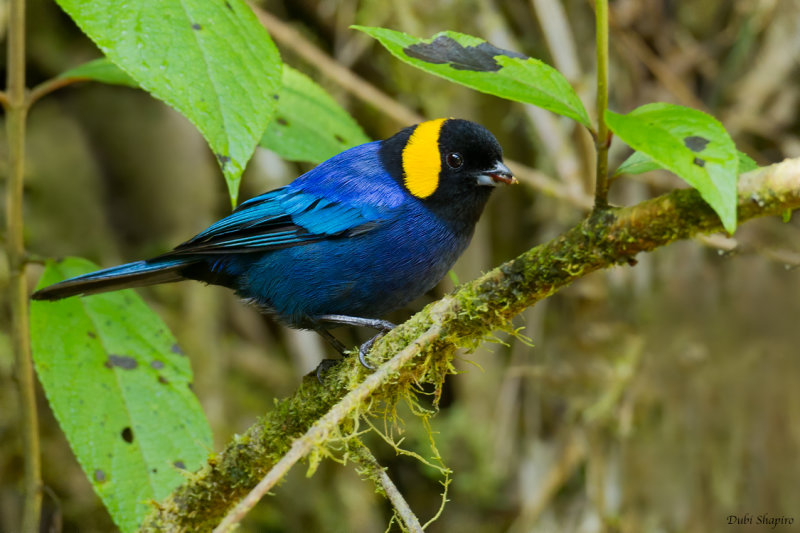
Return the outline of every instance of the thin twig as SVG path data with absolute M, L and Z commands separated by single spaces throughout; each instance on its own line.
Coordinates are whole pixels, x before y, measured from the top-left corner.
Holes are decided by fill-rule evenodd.
M 682 104 L 694 108 L 707 111 L 707 107 L 673 71 L 668 64 L 651 51 L 641 37 L 629 31 L 617 31 L 614 35 L 616 47 L 615 48 L 633 56 L 644 65 L 658 79 L 662 86 Z
M 531 0 L 532 6 L 540 22 L 540 26 L 549 51 L 552 56 L 554 65 L 570 82 L 577 82 L 582 74 L 580 64 L 575 45 L 575 40 L 563 4 L 557 0 Z
M 414 533 L 423 533 L 423 528 L 414 512 L 411 509 L 407 502 L 386 472 L 368 448 L 358 439 L 353 439 L 350 448 L 354 455 L 355 460 L 365 469 L 368 477 L 375 479 L 394 508 L 396 514 L 403 523 L 407 531 Z
M 26 533 L 38 532 L 42 502 L 40 449 L 34 375 L 31 357 L 28 315 L 28 296 L 25 272 L 24 228 L 23 209 L 26 116 L 25 57 L 25 0 L 11 0 L 9 5 L 8 32 L 8 53 L 7 110 L 6 125 L 8 141 L 9 167 L 6 194 L 7 249 L 10 274 L 8 299 L 11 317 L 12 342 L 15 355 L 17 384 L 19 388 L 21 411 L 22 452 L 24 459 L 24 488 L 25 494 L 22 515 L 22 531 Z
M 506 160 L 506 162 L 514 174 L 520 181 L 549 196 L 565 201 L 574 206 L 583 210 L 587 210 L 591 208 L 593 204 L 592 198 L 583 191 L 583 189 L 577 181 L 571 185 L 554 179 L 540 171 L 513 160 Z
M 582 128 L 575 130 L 575 134 L 567 135 L 573 128 L 565 129 L 565 123 L 553 114 L 529 104 L 526 108 L 526 114 L 532 121 L 541 142 L 547 145 L 559 177 L 564 180 L 567 188 L 584 201 L 584 205 L 591 208 L 594 203 L 588 192 L 591 183 L 586 181 L 583 169 L 589 167 L 595 156 L 595 145 L 589 142 Z M 589 87 L 581 82 L 583 75 L 576 50 L 574 36 L 561 0 L 531 0 L 532 7 L 536 15 L 555 68 L 562 73 L 577 91 L 582 100 Z M 554 131 L 561 134 L 552 135 Z
M 538 478 L 535 491 L 525 495 L 519 514 L 508 530 L 511 533 L 519 533 L 531 530 L 536 521 L 558 492 L 573 475 L 577 468 L 585 462 L 587 453 L 586 444 L 583 436 L 578 429 L 572 428 L 567 435 L 564 442 L 559 445 L 559 454 L 552 462 L 550 468 Z
M 214 530 L 214 533 L 223 533 L 228 531 L 242 519 L 274 485 L 281 480 L 295 463 L 304 457 L 318 444 L 325 441 L 326 436 L 334 432 L 342 421 L 362 405 L 362 402 L 376 390 L 389 381 L 391 375 L 397 373 L 406 363 L 422 352 L 422 347 L 426 346 L 440 335 L 440 327 L 434 323 L 429 330 L 367 377 L 361 384 L 346 395 L 323 416 L 310 427 L 303 436 L 294 441 L 289 451 L 274 465 L 254 488 L 229 512 Z
M 595 0 L 596 31 L 597 77 L 597 131 L 595 140 L 597 152 L 595 199 L 595 209 L 605 209 L 608 205 L 608 153 L 610 142 L 610 135 L 604 116 L 608 106 L 608 0 Z
M 717 250 L 722 254 L 753 255 L 758 255 L 772 262 L 782 265 L 786 268 L 795 268 L 800 267 L 800 252 L 793 250 L 760 246 L 741 242 L 737 239 L 721 234 L 714 234 L 710 235 L 701 235 L 694 238 L 697 242 L 703 245 Z
M 351 71 L 337 62 L 307 39 L 298 31 L 258 6 L 251 5 L 260 21 L 276 41 L 290 48 L 305 60 L 316 67 L 325 76 L 329 78 L 360 99 L 373 105 L 378 110 L 391 117 L 399 123 L 407 125 L 417 123 L 425 120 L 422 116 L 401 105 L 395 100 L 357 76 Z

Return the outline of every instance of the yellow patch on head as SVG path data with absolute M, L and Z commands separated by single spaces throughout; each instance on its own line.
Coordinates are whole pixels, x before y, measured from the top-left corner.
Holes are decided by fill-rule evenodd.
M 412 133 L 402 153 L 402 162 L 405 186 L 413 196 L 424 199 L 432 195 L 437 190 L 441 168 L 441 157 L 439 147 L 439 138 L 442 125 L 447 119 L 442 118 L 424 122 L 419 124 Z

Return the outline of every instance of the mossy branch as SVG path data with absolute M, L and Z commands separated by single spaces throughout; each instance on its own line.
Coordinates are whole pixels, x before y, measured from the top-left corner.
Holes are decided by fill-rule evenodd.
M 452 294 L 426 307 L 377 343 L 370 356 L 373 361 L 389 361 L 368 377 L 354 356 L 346 359 L 326 374 L 323 386 L 312 376 L 306 378 L 293 396 L 276 402 L 275 409 L 230 444 L 156 507 L 145 523 L 144 530 L 210 530 L 293 448 L 292 461 L 332 440 L 341 440 L 342 423 L 356 428 L 358 416 L 374 414 L 413 392 L 420 382 L 442 383 L 456 347 L 473 347 L 496 329 L 508 328 L 509 321 L 521 311 L 589 273 L 617 264 L 633 263 L 636 255 L 698 234 L 721 230 L 721 221 L 695 190 L 683 189 L 626 208 L 612 208 L 594 214 L 554 240 L 538 246 L 461 287 Z M 740 223 L 759 216 L 778 215 L 800 207 L 800 159 L 793 159 L 743 175 L 739 178 L 738 209 Z

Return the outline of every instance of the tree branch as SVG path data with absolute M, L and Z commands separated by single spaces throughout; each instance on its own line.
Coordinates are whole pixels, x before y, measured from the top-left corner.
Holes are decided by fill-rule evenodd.
M 305 454 L 333 439 L 341 439 L 341 423 L 355 422 L 358 416 L 376 414 L 412 392 L 420 382 L 442 383 L 456 347 L 473 347 L 496 329 L 508 329 L 510 320 L 523 310 L 591 272 L 617 264 L 635 264 L 634 256 L 697 234 L 721 230 L 720 220 L 694 189 L 681 189 L 630 207 L 608 209 L 594 214 L 557 238 L 536 247 L 459 288 L 456 292 L 430 305 L 376 343 L 370 357 L 375 362 L 390 361 L 368 377 L 353 356 L 327 372 L 321 386 L 313 376 L 307 377 L 293 396 L 277 402 L 274 410 L 227 446 L 153 511 L 143 529 L 148 530 L 211 530 L 229 510 L 247 494 L 291 448 Z M 800 207 L 800 159 L 793 159 L 743 175 L 739 180 L 739 222 L 761 216 L 776 215 Z
M 7 292 L 8 312 L 11 318 L 11 338 L 16 364 L 15 372 L 19 394 L 20 407 L 19 412 L 22 453 L 24 460 L 24 498 L 21 517 L 21 532 L 30 533 L 39 531 L 42 499 L 41 461 L 34 371 L 31 356 L 28 313 L 28 293 L 25 272 L 26 260 L 23 204 L 25 171 L 26 118 L 28 109 L 26 101 L 27 90 L 25 84 L 25 34 L 26 9 L 25 0 L 12 0 L 8 5 L 7 89 L 0 100 L 6 111 L 6 133 L 8 141 L 8 176 L 5 189 L 6 214 L 6 246 L 9 270 L 9 282 Z
M 296 462 L 310 453 L 314 447 L 326 441 L 331 434 L 335 435 L 340 425 L 355 412 L 359 411 L 367 401 L 370 395 L 382 385 L 391 381 L 393 375 L 439 337 L 439 331 L 437 325 L 432 325 L 428 331 L 407 346 L 365 379 L 356 388 L 349 392 L 307 430 L 303 436 L 294 440 L 291 447 L 248 494 L 225 517 L 218 527 L 214 529 L 214 533 L 223 533 L 236 523 L 271 489 L 281 480 Z
M 410 533 L 423 533 L 423 527 L 405 499 L 386 472 L 385 468 L 381 466 L 369 449 L 358 439 L 354 439 L 349 451 L 360 468 L 362 477 L 372 478 L 384 495 L 391 503 L 398 518 L 406 531 Z

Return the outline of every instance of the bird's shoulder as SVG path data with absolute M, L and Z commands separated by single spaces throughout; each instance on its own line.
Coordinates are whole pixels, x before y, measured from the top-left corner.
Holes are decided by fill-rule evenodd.
M 370 206 L 377 208 L 390 208 L 399 206 L 408 199 L 408 195 L 394 177 L 386 169 L 379 154 L 382 141 L 375 141 L 351 148 L 331 158 L 299 177 L 287 186 L 289 191 L 318 196 L 328 201 L 351 205 Z
M 293 245 L 333 236 L 354 235 L 370 231 L 386 221 L 398 216 L 410 199 L 399 184 L 383 167 L 378 154 L 380 140 L 354 147 L 335 156 L 302 175 L 286 186 L 268 192 L 245 201 L 230 214 L 190 240 L 176 248 L 176 252 L 191 253 L 246 252 Z

